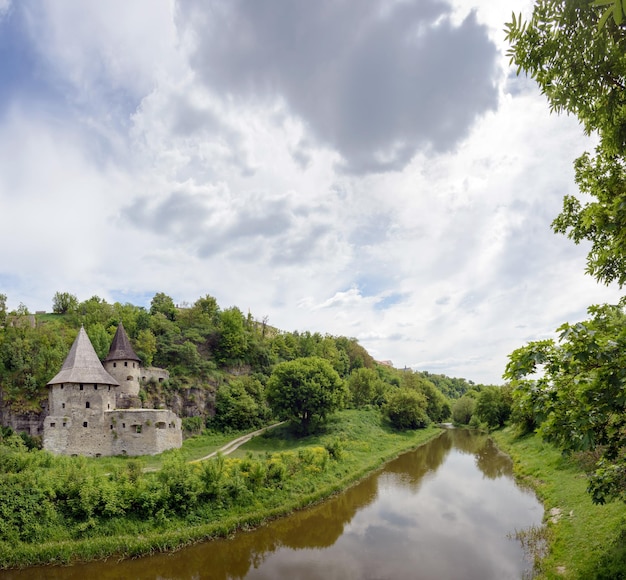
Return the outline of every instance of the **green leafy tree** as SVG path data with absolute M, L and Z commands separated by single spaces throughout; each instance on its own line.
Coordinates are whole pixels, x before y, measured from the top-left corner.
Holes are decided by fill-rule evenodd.
M 393 391 L 389 394 L 388 399 L 383 408 L 383 413 L 389 420 L 394 427 L 401 430 L 424 428 L 430 423 L 426 410 L 428 403 L 425 395 L 412 388 L 402 387 Z
M 474 413 L 480 421 L 485 423 L 491 428 L 497 428 L 503 426 L 509 417 L 511 410 L 511 405 L 507 390 L 503 388 L 494 386 L 487 386 L 482 389 L 478 395 L 475 406 Z
M 139 332 L 135 341 L 135 348 L 137 356 L 140 358 L 144 366 L 151 366 L 157 349 L 157 343 L 155 335 L 148 329 L 141 329 Z
M 282 419 L 286 419 L 298 424 L 301 432 L 307 433 L 318 424 L 325 421 L 328 415 L 341 408 L 344 403 L 347 393 L 344 381 L 340 378 L 338 374 L 327 361 L 318 357 L 307 357 L 284 362 L 276 365 L 268 381 L 267 388 L 267 396 L 268 402 L 275 415 Z
M 86 331 L 93 346 L 100 360 L 104 360 L 108 353 L 112 341 L 112 337 L 101 323 L 95 323 L 88 327 Z
M 623 304 L 616 306 L 607 305 L 590 307 L 591 319 L 574 325 L 566 324 L 559 328 L 559 341 L 548 340 L 532 342 L 510 354 L 505 376 L 512 381 L 513 393 L 514 419 L 522 422 L 525 427 L 530 423 L 537 425 L 541 435 L 567 452 L 580 451 L 593 451 L 596 459 L 590 482 L 590 491 L 595 502 L 604 503 L 608 498 L 626 498 L 626 318 Z M 522 410 L 515 414 L 516 407 Z
M 173 321 L 176 319 L 177 311 L 176 307 L 172 298 L 164 293 L 163 292 L 155 294 L 151 301 L 150 312 L 153 316 L 158 313 L 162 314 L 169 320 Z
M 401 385 L 421 392 L 426 397 L 427 405 L 426 411 L 430 419 L 436 422 L 442 422 L 450 416 L 451 409 L 448 401 L 444 395 L 439 391 L 431 381 L 425 378 L 418 373 L 403 372 Z
M 245 327 L 245 319 L 243 314 L 236 306 L 222 311 L 220 319 L 220 326 L 218 347 L 217 351 L 218 359 L 221 363 L 240 361 L 244 360 L 246 356 L 248 344 L 248 334 Z
M 56 292 L 53 298 L 53 312 L 59 314 L 65 314 L 76 311 L 78 307 L 78 300 L 76 296 L 71 294 L 67 292 Z
M 250 377 L 242 377 L 221 386 L 217 391 L 214 423 L 221 428 L 228 428 L 238 430 L 250 429 L 262 426 L 269 418 L 270 410 L 265 399 L 263 386 L 257 379 Z
M 565 196 L 563 210 L 552 224 L 556 232 L 565 234 L 575 242 L 590 242 L 586 271 L 603 283 L 617 282 L 622 287 L 626 282 L 626 89 L 626 30 L 622 25 L 624 4 L 582 0 L 536 0 L 531 20 L 513 17 L 507 28 L 511 60 L 535 79 L 546 96 L 553 111 L 570 113 L 577 117 L 588 134 L 597 133 L 599 140 L 594 156 L 585 153 L 575 163 L 577 185 L 590 197 L 582 201 L 571 196 Z M 566 451 L 588 450 L 599 456 L 591 478 L 590 491 L 595 502 L 617 497 L 626 499 L 625 406 L 626 378 L 624 374 L 623 304 L 616 306 L 599 306 L 590 308 L 591 320 L 573 325 L 562 325 L 559 344 L 549 340 L 533 342 L 511 354 L 505 376 L 511 379 L 514 388 L 512 417 L 527 430 L 537 427 L 544 436 Z
M 455 423 L 462 425 L 468 425 L 470 422 L 474 413 L 476 402 L 475 398 L 469 395 L 465 395 L 456 400 L 452 406 L 452 418 Z
M 6 302 L 8 297 L 4 294 L 0 294 L 0 325 L 3 325 L 6 319 L 7 311 Z
M 576 181 L 582 192 L 591 196 L 591 201 L 582 202 L 572 196 L 565 196 L 562 213 L 553 222 L 554 231 L 568 235 L 574 242 L 588 241 L 592 244 L 587 259 L 587 272 L 606 284 L 616 280 L 622 287 L 626 281 L 626 181 L 624 171 L 624 157 L 626 146 L 626 29 L 610 21 L 598 30 L 602 11 L 592 6 L 588 0 L 536 0 L 532 17 L 527 21 L 514 15 L 507 27 L 507 37 L 511 45 L 509 53 L 512 61 L 534 78 L 549 101 L 552 111 L 574 114 L 579 120 L 588 134 L 597 133 L 600 138 L 595 157 L 585 153 L 575 163 Z
M 378 374 L 375 370 L 366 368 L 357 368 L 351 374 L 348 380 L 348 387 L 350 392 L 353 405 L 358 408 L 370 404 L 382 404 L 385 399 L 385 394 L 387 387 L 384 382 L 380 379 Z

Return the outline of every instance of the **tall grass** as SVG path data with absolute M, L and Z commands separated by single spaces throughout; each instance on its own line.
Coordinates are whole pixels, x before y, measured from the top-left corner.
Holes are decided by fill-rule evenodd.
M 440 433 L 436 428 L 407 432 L 396 432 L 381 423 L 379 411 L 349 411 L 338 413 L 323 430 L 303 439 L 297 439 L 286 429 L 250 441 L 237 458 L 219 458 L 189 465 L 186 453 L 170 452 L 164 455 L 160 472 L 143 474 L 136 460 L 102 464 L 82 458 L 54 457 L 41 451 L 29 458 L 37 470 L 45 492 L 46 507 L 55 517 L 37 527 L 34 522 L 32 536 L 15 536 L 15 530 L 0 523 L 0 567 L 14 567 L 50 563 L 68 563 L 111 556 L 128 557 L 170 550 L 203 539 L 227 535 L 240 528 L 248 528 L 316 502 L 345 488 L 399 453 L 421 444 Z M 8 488 L 18 490 L 7 495 L 5 500 L 16 503 L 22 501 L 18 487 Z M 20 469 L 21 477 L 28 478 L 26 462 Z M 112 470 L 104 476 L 103 468 Z
M 548 554 L 541 560 L 539 578 L 578 579 L 585 580 L 602 579 L 613 580 L 626 579 L 626 504 L 618 502 L 595 506 L 587 492 L 587 478 L 580 462 L 575 457 L 567 457 L 536 435 L 517 436 L 511 427 L 493 434 L 496 442 L 514 458 L 516 475 L 534 489 L 545 508 L 545 520 Z

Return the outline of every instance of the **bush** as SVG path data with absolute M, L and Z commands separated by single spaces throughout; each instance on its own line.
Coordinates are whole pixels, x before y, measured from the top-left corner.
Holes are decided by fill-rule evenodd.
M 471 421 L 475 406 L 475 398 L 465 395 L 453 403 L 452 412 L 452 418 L 455 423 L 462 425 L 468 425 Z
M 426 412 L 427 402 L 426 398 L 423 394 L 408 388 L 401 388 L 390 394 L 387 402 L 383 407 L 383 413 L 389 420 L 396 429 L 416 429 L 426 427 L 430 421 Z

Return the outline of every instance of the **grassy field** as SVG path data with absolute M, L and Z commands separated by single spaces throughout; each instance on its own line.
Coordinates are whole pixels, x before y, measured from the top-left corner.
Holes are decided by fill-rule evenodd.
M 87 462 L 94 465 L 104 473 L 110 473 L 119 468 L 123 468 L 130 462 L 138 462 L 142 468 L 150 470 L 157 470 L 162 467 L 164 460 L 173 455 L 178 455 L 188 462 L 202 458 L 219 449 L 230 441 L 245 433 L 234 431 L 228 433 L 208 432 L 185 440 L 181 449 L 174 451 L 167 451 L 161 454 L 152 456 L 148 455 L 144 456 L 128 457 L 119 456 L 94 458 L 87 458 Z
M 217 458 L 190 465 L 187 461 L 206 455 L 238 435 L 207 435 L 186 441 L 182 450 L 165 453 L 153 465 L 162 469 L 156 473 L 140 473 L 135 458 L 108 459 L 62 458 L 63 464 L 56 465 L 56 459 L 47 459 L 31 478 L 51 485 L 69 469 L 78 479 L 72 485 L 74 495 L 56 508 L 53 491 L 45 504 L 55 517 L 40 523 L 48 527 L 34 527 L 34 541 L 0 541 L 0 568 L 27 566 L 48 563 L 66 563 L 110 557 L 130 557 L 172 550 L 196 541 L 230 534 L 238 529 L 256 526 L 265 520 L 282 516 L 316 502 L 344 489 L 398 454 L 415 447 L 438 435 L 441 431 L 435 427 L 415 431 L 397 432 L 382 422 L 380 412 L 373 410 L 347 410 L 333 415 L 323 430 L 304 438 L 296 438 L 283 426 L 254 439 L 235 452 L 239 457 Z M 71 519 L 65 512 L 68 505 L 81 508 L 80 517 Z M 19 486 L 10 501 L 24 501 Z M 147 466 L 140 457 L 139 466 Z
M 546 517 L 545 528 L 540 534 L 548 540 L 548 553 L 541 563 L 539 578 L 552 579 L 576 579 L 585 580 L 598 579 L 615 580 L 626 579 L 626 517 L 626 504 L 618 502 L 595 506 L 586 490 L 587 479 L 578 462 L 573 458 L 564 457 L 558 450 L 535 435 L 518 438 L 510 427 L 493 435 L 499 446 L 514 458 L 516 473 L 520 479 L 534 489 L 545 508 Z

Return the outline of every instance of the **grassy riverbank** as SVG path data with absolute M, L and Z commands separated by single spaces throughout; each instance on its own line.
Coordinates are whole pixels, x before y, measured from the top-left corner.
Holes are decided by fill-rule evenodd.
M 499 446 L 514 458 L 516 473 L 520 479 L 534 489 L 545 507 L 545 529 L 539 534 L 548 540 L 548 553 L 542 561 L 539 577 L 547 579 L 578 579 L 585 580 L 600 579 L 613 580 L 626 579 L 626 504 L 619 502 L 595 506 L 586 490 L 587 480 L 579 462 L 572 458 L 563 457 L 559 451 L 536 436 L 517 437 L 510 427 L 493 435 Z
M 132 459 L 106 476 L 110 465 L 83 458 L 53 457 L 41 452 L 28 456 L 22 452 L 0 457 L 5 465 L 16 465 L 15 473 L 8 472 L 0 489 L 3 517 L 0 523 L 0 568 L 19 567 L 48 563 L 66 563 L 109 557 L 129 557 L 175 549 L 196 541 L 229 534 L 238 529 L 251 527 L 309 505 L 344 489 L 391 458 L 436 436 L 440 431 L 434 427 L 418 431 L 398 432 L 381 423 L 380 412 L 347 410 L 333 416 L 324 431 L 303 439 L 295 439 L 283 426 L 250 442 L 234 458 L 221 457 L 196 464 L 188 464 L 189 452 L 168 453 L 158 473 L 141 473 L 141 462 Z M 202 442 L 194 441 L 193 448 L 204 448 Z M 16 509 L 32 511 L 19 513 Z

